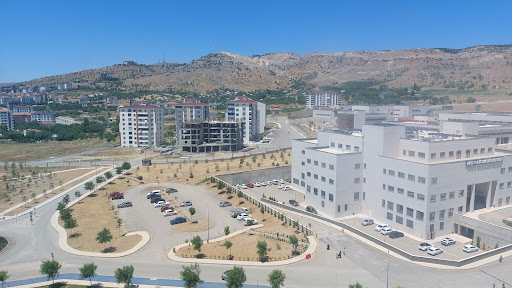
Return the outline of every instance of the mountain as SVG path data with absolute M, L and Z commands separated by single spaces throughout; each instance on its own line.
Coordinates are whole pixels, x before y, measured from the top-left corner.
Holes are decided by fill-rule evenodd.
M 282 53 L 248 56 L 244 56 L 226 52 L 211 53 L 191 62 L 182 64 L 172 63 L 161 63 L 149 65 L 119 65 L 36 79 L 18 84 L 30 86 L 51 85 L 67 82 L 72 82 L 81 87 L 116 87 L 128 90 L 164 90 L 170 88 L 201 92 L 218 88 L 228 88 L 243 91 L 252 91 L 258 89 L 287 89 L 299 81 L 320 87 L 325 86 L 336 86 L 348 81 L 365 81 L 369 80 L 384 83 L 390 87 L 411 87 L 415 83 L 424 88 L 456 88 L 460 90 L 489 90 L 512 91 L 512 45 L 496 45 L 492 46 L 478 46 L 461 49 L 416 49 L 381 51 L 362 51 L 333 53 L 314 53 L 302 55 L 291 53 Z

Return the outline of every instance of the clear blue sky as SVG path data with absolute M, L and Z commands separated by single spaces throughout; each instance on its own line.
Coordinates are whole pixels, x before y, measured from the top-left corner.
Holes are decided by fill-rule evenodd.
M 87 69 L 104 67 L 130 60 L 145 64 L 155 63 L 165 55 L 166 62 L 187 62 L 211 52 L 225 51 L 246 55 L 293 51 L 298 54 L 317 52 L 339 52 L 359 50 L 384 50 L 418 48 L 460 48 L 483 44 L 512 44 L 512 0 L 477 1 L 469 0 L 389 1 L 341 1 L 249 1 L 245 0 L 231 1 L 212 0 L 206 1 L 109 1 L 59 1 L 0 0 L 0 83 L 24 81 L 39 77 L 62 74 Z

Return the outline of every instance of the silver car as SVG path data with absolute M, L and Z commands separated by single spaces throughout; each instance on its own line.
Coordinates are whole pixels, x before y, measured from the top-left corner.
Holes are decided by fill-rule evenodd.
M 219 203 L 219 207 L 225 207 L 233 205 L 230 203 L 232 202 L 226 201 L 222 201 Z
M 182 207 L 188 206 L 192 206 L 192 201 L 188 200 L 184 201 L 179 205 Z
M 366 226 L 374 224 L 374 223 L 373 219 L 369 218 L 365 219 L 363 219 L 361 223 L 361 225 Z

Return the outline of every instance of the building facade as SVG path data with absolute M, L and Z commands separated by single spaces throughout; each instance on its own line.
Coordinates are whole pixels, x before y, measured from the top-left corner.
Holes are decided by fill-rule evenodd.
M 195 102 L 187 102 L 176 104 L 174 107 L 175 112 L 176 130 L 177 139 L 181 138 L 180 134 L 183 126 L 186 123 L 197 123 L 202 122 L 208 120 L 210 108 L 207 104 L 194 101 Z
M 188 152 L 199 152 L 197 153 L 224 151 L 236 151 L 241 149 L 243 144 L 242 139 L 243 130 L 241 122 L 225 121 L 203 121 L 201 122 L 187 122 L 181 125 L 179 144 L 183 151 Z
M 48 112 L 41 111 L 39 112 L 32 112 L 31 115 L 31 122 L 36 121 L 40 123 L 55 123 L 55 114 Z
M 12 113 L 12 111 L 8 110 L 4 110 L 0 109 L 0 126 L 4 126 L 8 129 L 6 130 L 10 130 L 14 129 L 14 121 Z
M 164 130 L 163 126 L 164 122 L 163 117 L 164 117 L 163 108 L 161 107 L 150 105 L 128 105 L 128 106 L 119 106 L 119 126 L 121 147 L 157 147 L 164 142 Z
M 259 134 L 264 132 L 266 117 L 266 105 L 262 103 L 253 100 L 245 96 L 237 97 L 234 100 L 228 102 L 228 109 L 226 113 L 226 121 L 242 122 L 243 130 L 243 143 L 246 144 L 252 141 L 260 141 L 258 134 Z
M 309 94 L 305 95 L 306 99 L 306 108 L 311 109 L 315 107 L 329 107 L 333 108 L 337 107 L 341 105 L 341 96 L 342 96 L 339 92 L 333 91 L 311 91 Z

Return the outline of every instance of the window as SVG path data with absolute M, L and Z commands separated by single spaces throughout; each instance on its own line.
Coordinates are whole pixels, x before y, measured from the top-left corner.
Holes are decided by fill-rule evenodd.
M 445 158 L 445 154 L 447 153 L 444 152 L 440 152 L 440 158 Z
M 403 214 L 403 205 L 398 204 L 396 205 L 397 209 L 397 213 L 402 214 Z
M 343 148 L 343 145 L 342 144 L 338 144 L 338 148 L 341 149 Z
M 363 200 L 365 200 L 365 192 L 363 190 Z
M 423 221 L 424 217 L 424 212 L 418 211 L 416 211 L 416 219 L 420 221 Z
M 311 159 L 307 159 L 307 163 L 310 164 L 311 164 Z
M 450 193 L 449 191 L 449 198 L 451 199 L 455 198 L 455 191 L 451 191 Z
M 305 187 L 305 182 L 303 181 L 301 181 L 301 186 L 304 187 Z
M 438 154 L 434 153 L 431 153 L 430 159 L 431 158 L 432 159 L 436 159 L 436 155 Z
M 446 193 L 441 193 L 440 196 L 440 200 L 442 201 L 446 200 Z
M 415 157 L 415 151 L 408 151 L 408 156 Z
M 503 198 L 499 198 L 498 201 L 498 207 L 502 206 L 503 202 Z
M 307 192 L 309 192 L 310 194 L 311 190 L 311 186 L 309 185 L 307 185 Z
M 333 202 L 333 194 L 331 193 L 329 193 L 329 201 L 332 202 Z
M 341 204 L 340 206 L 339 204 L 337 208 L 339 209 L 337 209 L 339 213 L 341 210 Z
M 458 213 L 461 214 L 463 210 L 463 206 L 459 206 L 458 209 Z
M 363 167 L 364 165 L 364 169 L 366 169 L 366 163 L 364 163 Z
M 397 193 L 402 194 L 404 194 L 404 189 L 402 188 L 397 188 Z
M 417 195 L 417 199 L 421 201 L 424 201 L 425 200 L 425 196 L 422 194 L 418 193 Z
M 384 184 L 382 184 L 382 189 L 385 190 L 386 189 L 386 185 Z
M 485 148 L 481 148 L 480 150 L 480 154 L 484 154 L 485 152 Z
M 504 183 L 499 183 L 499 189 L 504 189 Z
M 470 158 L 471 154 L 471 150 L 467 149 L 469 150 L 466 150 L 466 158 Z
M 321 198 L 324 199 L 325 199 L 325 194 L 326 194 L 324 190 L 321 190 Z
M 385 169 L 383 169 L 383 174 L 386 175 L 387 174 L 387 170 Z
M 433 177 L 432 179 L 431 177 L 431 184 L 437 184 L 437 177 Z
M 398 172 L 398 177 L 404 179 L 405 177 L 405 173 L 402 172 Z
M 440 220 L 444 220 L 445 218 L 445 210 L 440 210 L 439 217 Z
M 425 184 L 426 181 L 427 180 L 423 177 L 418 176 L 418 183 Z
M 321 179 L 322 182 L 326 182 L 326 177 L 322 176 Z
M 430 201 L 431 203 L 436 202 L 436 196 L 438 195 L 430 195 Z
M 508 173 L 511 173 L 512 171 L 512 167 L 508 167 Z
M 444 222 L 440 222 L 440 230 L 444 230 Z
M 473 149 L 473 154 L 476 154 L 474 155 L 478 154 L 478 149 Z
M 360 183 L 360 178 L 354 178 L 354 184 L 356 184 Z
M 355 152 L 359 152 L 359 148 L 360 149 L 358 146 L 354 146 L 354 150 Z
M 314 162 L 314 166 L 318 166 L 318 161 L 315 160 Z
M 395 189 L 394 186 L 392 186 L 388 185 L 388 191 L 390 192 L 394 192 Z
M 403 224 L 403 217 L 401 216 L 396 215 L 396 223 Z
M 329 168 L 330 170 L 334 170 L 334 165 L 330 164 L 329 163 Z
M 449 157 L 452 158 L 454 157 L 454 151 L 449 151 Z
M 305 150 L 303 150 L 301 151 L 304 156 L 305 154 Z
M 299 183 L 299 179 L 295 178 L 293 179 L 293 183 L 298 185 Z
M 347 211 L 348 209 L 348 204 L 345 204 L 344 207 L 344 211 Z
M 412 208 L 407 208 L 406 212 L 407 210 L 406 215 L 409 217 L 413 217 L 414 211 Z
M 453 217 L 454 212 L 454 208 L 450 208 L 448 211 L 448 217 L 451 218 Z
M 301 162 L 302 166 L 305 166 L 305 162 L 303 161 Z
M 346 145 L 346 150 L 351 150 L 351 145 Z
M 358 201 L 360 196 L 360 193 L 359 192 L 355 192 L 354 195 L 354 201 Z
M 325 207 L 325 203 L 323 199 L 321 202 L 321 207 Z
M 322 168 L 326 168 L 326 163 L 322 162 L 321 165 Z
M 395 171 L 393 170 L 389 170 L 388 173 L 390 176 L 395 176 Z
M 491 153 L 493 150 L 493 148 L 492 147 L 488 147 L 487 151 L 489 152 L 487 153 Z
M 307 176 L 310 177 L 311 177 L 311 172 L 307 172 Z
M 357 170 L 360 170 L 361 166 L 360 164 L 355 164 L 355 168 L 353 169 Z
M 460 159 L 461 157 L 462 151 L 460 150 L 459 149 L 456 153 L 456 159 Z
M 415 175 L 408 174 L 408 180 L 413 181 L 415 181 Z
M 318 175 L 316 174 L 314 174 L 314 179 L 318 179 Z
M 414 192 L 410 191 L 408 191 L 407 194 L 408 197 L 414 198 Z
M 333 142 L 331 142 L 330 145 L 331 147 L 335 147 L 335 143 Z
M 435 212 L 430 212 L 429 217 L 429 221 L 435 221 Z
M 459 197 L 463 197 L 464 195 L 464 190 L 459 190 Z
M 389 212 L 387 212 L 387 219 L 389 220 L 393 220 L 393 214 Z
M 301 179 L 305 179 L 305 174 L 303 173 L 301 173 Z
M 334 180 L 333 179 L 329 179 L 329 184 L 334 185 Z
M 316 188 L 314 188 L 314 195 L 318 195 L 318 189 Z
M 506 198 L 506 205 L 510 204 L 510 198 L 512 197 L 508 196 Z
M 382 206 L 384 209 L 386 202 L 383 198 L 382 200 Z
M 406 226 L 410 228 L 413 228 L 413 221 L 408 219 L 406 221 Z
M 425 158 L 425 153 L 423 152 L 418 152 L 418 158 L 426 159 Z
M 501 174 L 505 174 L 505 172 L 506 168 L 501 168 Z

